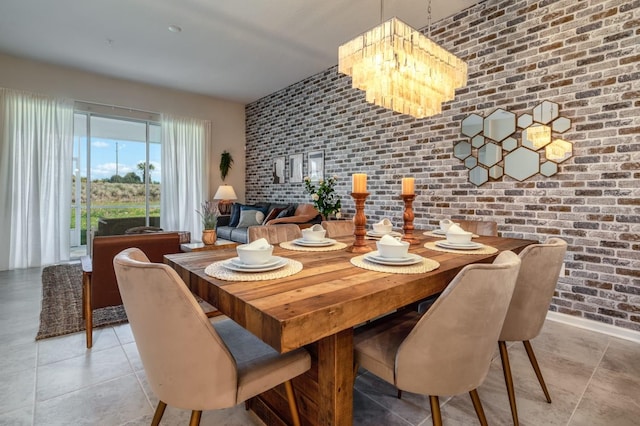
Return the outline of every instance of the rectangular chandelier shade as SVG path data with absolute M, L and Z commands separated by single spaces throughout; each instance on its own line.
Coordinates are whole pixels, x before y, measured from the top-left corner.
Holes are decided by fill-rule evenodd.
M 441 104 L 454 99 L 456 89 L 467 84 L 467 64 L 408 25 L 394 17 L 339 47 L 339 59 L 338 72 L 352 76 L 352 87 L 366 91 L 366 101 L 392 110 L 418 118 L 422 118 L 438 114 L 442 111 Z

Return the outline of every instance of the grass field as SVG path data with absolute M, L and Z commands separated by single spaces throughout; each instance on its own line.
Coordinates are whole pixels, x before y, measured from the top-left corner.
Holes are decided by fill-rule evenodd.
M 93 181 L 91 185 L 91 218 L 90 223 L 92 228 L 97 229 L 99 218 L 118 218 L 145 217 L 145 188 L 143 184 L 112 183 Z M 81 193 L 80 225 L 81 231 L 81 245 L 86 244 L 87 219 L 86 214 L 86 183 L 83 181 Z M 160 216 L 160 184 L 150 184 L 150 216 Z M 72 203 L 71 213 L 71 228 L 75 229 L 76 211 Z M 75 197 L 72 197 L 72 202 L 75 203 Z

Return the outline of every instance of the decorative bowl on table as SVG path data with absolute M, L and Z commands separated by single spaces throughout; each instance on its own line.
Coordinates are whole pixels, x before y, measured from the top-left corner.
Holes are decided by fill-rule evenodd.
M 453 224 L 446 233 L 446 238 L 448 243 L 455 244 L 466 244 L 468 245 L 471 241 L 473 234 L 474 233 L 465 231 L 457 225 Z
M 390 220 L 386 218 L 383 219 L 383 220 L 379 222 L 372 225 L 373 231 L 380 234 L 387 234 L 392 232 L 392 224 Z
M 238 256 L 241 262 L 248 265 L 257 265 L 264 264 L 271 260 L 274 247 L 268 243 L 264 238 L 252 243 L 241 245 L 236 248 Z
M 314 226 L 301 230 L 302 234 L 303 240 L 308 241 L 325 241 L 326 230 L 320 225 L 314 225 Z
M 384 258 L 406 258 L 408 255 L 408 251 L 410 243 L 406 241 L 401 241 L 389 236 L 385 236 L 376 242 L 377 247 L 379 255 Z

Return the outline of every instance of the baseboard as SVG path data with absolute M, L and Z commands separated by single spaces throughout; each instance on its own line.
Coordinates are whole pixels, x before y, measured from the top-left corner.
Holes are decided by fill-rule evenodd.
M 550 320 L 601 333 L 615 337 L 635 342 L 640 344 L 640 332 L 628 329 L 583 318 L 574 316 L 551 311 L 548 311 L 546 318 Z

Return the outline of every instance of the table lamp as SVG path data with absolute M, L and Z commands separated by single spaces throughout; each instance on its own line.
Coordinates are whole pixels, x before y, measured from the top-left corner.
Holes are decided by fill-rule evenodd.
M 226 215 L 230 214 L 231 210 L 232 200 L 236 200 L 237 196 L 232 186 L 230 185 L 220 185 L 217 190 L 213 198 L 215 200 L 220 200 L 218 203 L 218 208 L 221 214 Z

